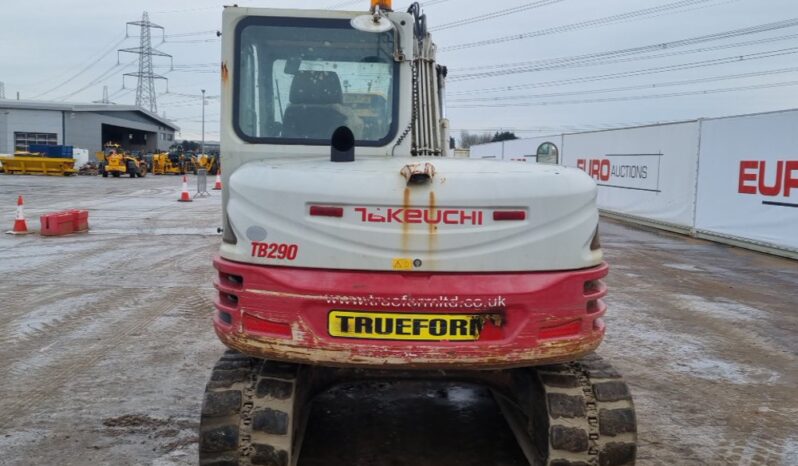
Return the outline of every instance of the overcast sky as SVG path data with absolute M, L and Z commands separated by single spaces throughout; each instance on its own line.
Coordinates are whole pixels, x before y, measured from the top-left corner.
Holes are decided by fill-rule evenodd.
M 506 129 L 525 137 L 586 129 L 765 111 L 798 107 L 798 1 L 794 0 L 428 0 L 425 8 L 430 28 L 445 26 L 432 34 L 439 48 L 439 62 L 449 66 L 448 113 L 453 129 L 479 131 Z M 219 140 L 219 82 L 220 40 L 214 34 L 221 24 L 222 0 L 150 0 L 128 1 L 72 0 L 5 1 L 0 12 L 0 82 L 4 82 L 6 98 L 32 98 L 88 102 L 101 99 L 104 85 L 115 103 L 134 103 L 136 78 L 122 78 L 123 72 L 136 72 L 135 55 L 121 54 L 118 66 L 115 49 L 138 46 L 138 38 L 125 38 L 125 22 L 139 20 L 146 10 L 152 21 L 166 28 L 167 39 L 162 44 L 159 30 L 153 31 L 156 48 L 173 56 L 175 69 L 170 71 L 168 59 L 155 57 L 156 71 L 169 78 L 168 86 L 157 81 L 159 111 L 182 127 L 181 138 L 199 139 L 201 123 L 200 89 L 205 88 L 210 97 L 206 112 L 206 140 Z M 264 7 L 367 9 L 369 0 L 349 1 L 323 0 L 256 0 L 238 5 Z M 775 23 L 785 22 L 756 33 L 736 33 L 730 37 L 681 44 L 673 42 Z M 660 44 L 655 50 L 617 51 Z M 405 9 L 409 1 L 395 1 L 395 7 Z M 138 28 L 130 27 L 130 35 L 138 36 Z M 588 58 L 573 59 L 588 54 L 602 54 Z M 457 23 L 474 17 L 479 21 Z

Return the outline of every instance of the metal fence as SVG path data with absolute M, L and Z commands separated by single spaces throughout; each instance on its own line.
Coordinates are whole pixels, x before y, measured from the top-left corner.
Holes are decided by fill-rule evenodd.
M 209 197 L 210 195 L 207 189 L 207 169 L 199 169 L 197 172 L 197 191 L 194 196 L 194 198 L 201 197 Z

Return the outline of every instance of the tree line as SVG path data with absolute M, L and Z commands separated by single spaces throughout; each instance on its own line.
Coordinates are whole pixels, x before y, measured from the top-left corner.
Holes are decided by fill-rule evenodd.
M 462 130 L 460 136 L 459 147 L 464 148 L 469 148 L 472 146 L 487 143 L 518 139 L 518 138 L 513 132 L 505 131 L 500 132 L 498 131 L 492 134 L 490 132 L 482 133 L 475 133 L 473 134 L 466 130 Z

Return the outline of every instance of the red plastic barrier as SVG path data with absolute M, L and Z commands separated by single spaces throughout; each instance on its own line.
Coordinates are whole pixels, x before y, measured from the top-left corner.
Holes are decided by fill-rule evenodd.
M 74 230 L 77 232 L 81 232 L 89 230 L 88 217 L 88 211 L 84 210 L 71 210 L 67 212 L 73 213 L 74 219 Z
M 57 236 L 70 234 L 74 232 L 74 215 L 67 212 L 57 212 L 55 213 L 50 213 L 40 216 L 41 226 L 40 234 L 44 236 Z
M 77 232 L 88 231 L 88 211 L 82 210 L 68 210 L 45 214 L 40 217 L 41 227 L 40 234 L 44 236 L 58 236 L 71 234 Z

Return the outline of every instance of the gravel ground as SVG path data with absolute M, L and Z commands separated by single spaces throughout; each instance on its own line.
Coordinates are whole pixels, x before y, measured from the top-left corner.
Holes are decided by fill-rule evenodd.
M 197 463 L 196 430 L 203 389 L 211 367 L 223 349 L 211 330 L 212 269 L 209 262 L 218 245 L 219 194 L 187 204 L 176 203 L 181 179 L 167 176 L 140 179 L 85 177 L 59 178 L 0 176 L 0 227 L 11 227 L 17 194 L 24 194 L 30 227 L 41 213 L 69 208 L 89 209 L 92 233 L 57 238 L 0 236 L 0 300 L 3 311 L 0 331 L 0 464 L 139 464 L 180 465 Z M 640 435 L 639 464 L 671 465 L 738 464 L 798 465 L 798 329 L 797 305 L 798 262 L 604 221 L 601 236 L 611 266 L 608 335 L 599 352 L 627 375 L 637 406 Z M 356 389 L 332 390 L 314 404 L 301 465 L 522 465 L 525 461 L 491 398 L 479 387 L 430 383 L 398 383 Z

